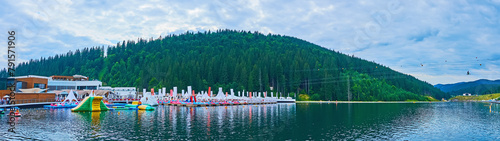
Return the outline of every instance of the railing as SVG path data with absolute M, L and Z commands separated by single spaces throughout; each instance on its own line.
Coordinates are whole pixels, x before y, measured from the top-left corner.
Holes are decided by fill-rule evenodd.
M 19 104 L 32 103 L 48 102 L 55 102 L 56 100 L 52 98 L 48 98 L 50 99 L 17 99 L 13 100 L 15 101 L 15 104 Z M 4 102 L 3 104 L 1 102 L 0 105 L 7 105 L 8 104 Z
M 104 99 L 111 102 L 118 101 L 127 101 L 127 100 L 131 102 L 134 101 L 139 101 L 140 99 L 129 98 L 126 98 L 122 99 Z
M 51 98 L 47 99 L 18 99 L 14 100 L 16 104 L 35 103 L 48 102 L 62 102 L 62 99 L 58 100 Z M 128 100 L 130 102 L 134 101 L 138 101 L 141 99 L 128 98 L 130 99 L 104 99 L 110 102 L 123 102 Z M 3 102 L 5 103 L 0 103 L 0 105 L 7 105 L 6 101 Z M 84 100 L 82 99 L 76 99 L 79 101 Z

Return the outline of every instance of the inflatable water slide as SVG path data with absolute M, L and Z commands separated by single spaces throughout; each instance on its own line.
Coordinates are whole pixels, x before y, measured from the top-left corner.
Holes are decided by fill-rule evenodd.
M 84 99 L 82 101 L 79 105 L 72 109 L 70 110 L 73 112 L 91 112 L 106 111 L 110 109 L 107 107 L 106 106 L 102 100 L 104 98 L 100 96 L 89 96 L 91 97 L 87 97 Z

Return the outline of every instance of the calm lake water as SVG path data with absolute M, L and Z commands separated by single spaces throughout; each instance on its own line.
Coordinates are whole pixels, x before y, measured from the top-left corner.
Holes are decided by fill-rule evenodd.
M 353 140 L 357 139 L 368 140 L 500 140 L 500 106 L 493 104 L 491 113 L 489 103 L 472 103 L 450 102 L 448 103 L 360 103 L 318 104 L 308 103 L 242 106 L 200 107 L 193 108 L 169 106 L 158 106 L 155 111 L 119 111 L 74 113 L 67 109 L 21 109 L 22 117 L 17 118 L 15 133 L 8 132 L 8 116 L 0 115 L 0 139 L 15 140 L 136 140 L 323 140 Z

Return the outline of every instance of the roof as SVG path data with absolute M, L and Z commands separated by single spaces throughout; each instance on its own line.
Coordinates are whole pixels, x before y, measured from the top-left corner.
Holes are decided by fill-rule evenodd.
M 88 78 L 85 76 L 76 74 L 72 76 L 75 78 Z
M 56 95 L 62 94 L 66 94 L 70 92 L 68 91 L 73 91 L 79 94 L 79 95 L 90 94 L 92 93 L 92 90 L 55 90 L 50 92 L 57 94 Z M 105 90 L 94 90 L 94 94 L 100 96 L 104 95 L 109 92 L 111 91 Z
M 49 79 L 50 77 L 43 76 L 33 75 L 26 75 L 28 76 L 23 76 L 9 77 L 7 78 L 12 78 L 16 79 L 21 78 L 38 78 Z

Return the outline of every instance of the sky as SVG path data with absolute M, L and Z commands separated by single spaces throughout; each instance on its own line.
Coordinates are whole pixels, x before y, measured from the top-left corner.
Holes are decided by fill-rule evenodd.
M 284 0 L 256 0 L 246 1 L 238 0 L 218 1 L 195 0 L 187 2 L 183 0 L 121 1 L 110 0 L 102 1 L 82 0 L 78 1 L 60 0 L 50 1 L 29 0 L 25 1 L 3 1 L 0 7 L 0 41 L 4 49 L 0 53 L 0 68 L 7 68 L 7 53 L 8 31 L 16 31 L 16 63 L 65 53 L 86 47 L 115 45 L 118 41 L 133 40 L 183 33 L 187 31 L 201 31 L 223 29 L 241 30 L 284 35 L 300 38 L 326 48 L 378 63 L 432 84 L 444 84 L 481 79 L 500 80 L 500 0 L 420 0 L 416 1 L 394 0 L 322 0 L 306 1 Z

